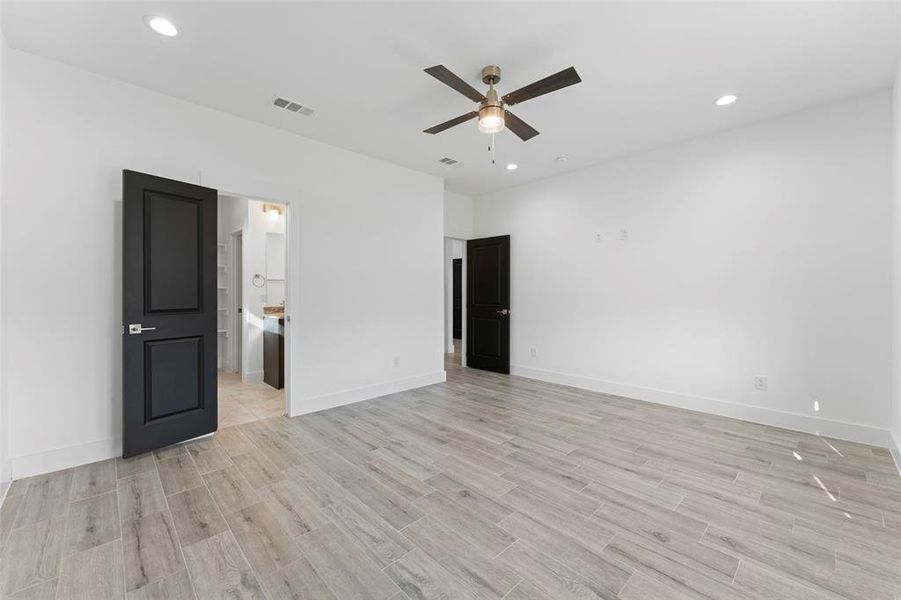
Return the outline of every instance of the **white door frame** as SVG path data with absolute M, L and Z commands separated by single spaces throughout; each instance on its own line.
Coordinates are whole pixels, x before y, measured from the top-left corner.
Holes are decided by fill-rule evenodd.
M 239 373 L 243 382 L 246 370 L 244 359 L 245 354 L 244 327 L 245 322 L 243 309 L 244 295 L 243 287 L 244 263 L 244 253 L 243 249 L 244 239 L 244 228 L 234 231 L 230 234 L 231 248 L 231 283 L 232 292 L 229 305 L 231 316 L 231 325 L 235 327 L 231 344 L 232 345 L 231 366 L 233 372 Z M 241 256 L 237 256 L 238 241 L 240 240 Z M 240 261 L 240 270 L 238 267 Z
M 453 257 L 452 248 L 454 240 L 462 242 L 461 293 L 462 297 L 461 316 L 461 366 L 466 367 L 467 315 L 467 239 L 445 236 L 445 307 L 444 332 L 441 339 L 444 353 L 448 351 L 448 340 L 452 345 L 452 321 L 448 323 L 448 315 L 452 314 L 453 270 Z

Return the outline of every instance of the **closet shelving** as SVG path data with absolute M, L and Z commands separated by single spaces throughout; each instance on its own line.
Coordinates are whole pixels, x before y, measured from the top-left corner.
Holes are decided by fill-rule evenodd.
M 228 338 L 230 333 L 228 301 L 229 286 L 228 269 L 228 246 L 223 243 L 217 243 L 217 335 L 219 339 L 217 356 L 218 368 L 223 369 L 228 367 L 228 346 L 225 342 Z

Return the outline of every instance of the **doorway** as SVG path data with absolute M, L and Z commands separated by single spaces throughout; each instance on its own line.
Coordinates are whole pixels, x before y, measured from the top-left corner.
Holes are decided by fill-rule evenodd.
M 445 237 L 445 317 L 444 321 L 445 327 L 444 340 L 445 366 L 465 366 L 464 352 L 465 322 L 465 263 L 466 241 L 461 239 Z
M 285 343 L 288 329 L 285 325 L 287 265 L 287 205 L 226 194 L 220 194 L 218 228 L 221 254 L 219 289 L 220 324 L 219 335 L 220 360 L 218 376 L 219 398 L 219 428 L 287 414 Z
M 474 368 L 508 374 L 510 370 L 510 300 L 511 296 L 510 279 L 510 235 L 468 240 L 466 250 L 467 261 L 466 274 L 466 329 L 469 337 L 465 348 L 466 364 Z
M 288 230 L 298 237 L 298 224 L 287 204 L 261 201 L 221 192 L 214 188 L 123 169 L 122 254 L 122 421 L 122 456 L 126 458 L 213 433 L 223 427 L 292 413 L 290 365 L 290 317 L 286 300 L 296 297 L 297 289 L 288 287 L 289 257 Z M 263 385 L 264 366 L 261 359 L 264 330 L 279 337 L 277 366 L 282 372 L 275 385 Z M 212 176 L 204 180 L 229 181 L 239 189 L 247 185 L 239 180 Z M 266 261 L 266 248 L 276 248 L 281 255 Z M 281 268 L 281 275 L 272 275 L 272 268 Z M 274 327 L 263 326 L 274 319 Z
M 464 240 L 445 236 L 445 370 L 449 373 L 456 368 L 467 367 L 509 374 L 510 366 L 510 235 Z

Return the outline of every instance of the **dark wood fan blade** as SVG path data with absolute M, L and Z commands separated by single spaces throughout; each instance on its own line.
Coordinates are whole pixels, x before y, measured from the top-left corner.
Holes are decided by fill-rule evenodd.
M 581 79 L 574 68 L 575 67 L 571 67 L 502 96 L 504 101 L 509 106 L 511 106 L 534 98 L 581 82 Z
M 442 65 L 438 65 L 424 69 L 426 73 L 431 75 L 443 83 L 454 89 L 465 96 L 476 102 L 481 102 L 485 100 L 485 96 L 469 84 Z
M 505 126 L 509 129 L 523 141 L 527 141 L 536 136 L 540 133 L 511 112 L 509 111 L 505 111 Z
M 450 128 L 470 120 L 478 116 L 478 112 L 474 111 L 460 116 L 425 130 L 424 131 L 425 133 L 436 134 Z

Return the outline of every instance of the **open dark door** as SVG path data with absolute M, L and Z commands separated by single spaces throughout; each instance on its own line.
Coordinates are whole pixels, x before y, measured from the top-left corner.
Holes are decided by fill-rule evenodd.
M 125 170 L 123 174 L 123 456 L 128 457 L 213 432 L 217 427 L 217 340 L 216 336 L 217 268 L 217 190 Z
M 462 339 L 462 259 L 457 259 L 452 259 L 452 335 L 454 339 Z
M 468 367 L 509 374 L 510 296 L 510 235 L 487 238 L 467 241 L 467 335 L 466 354 Z

